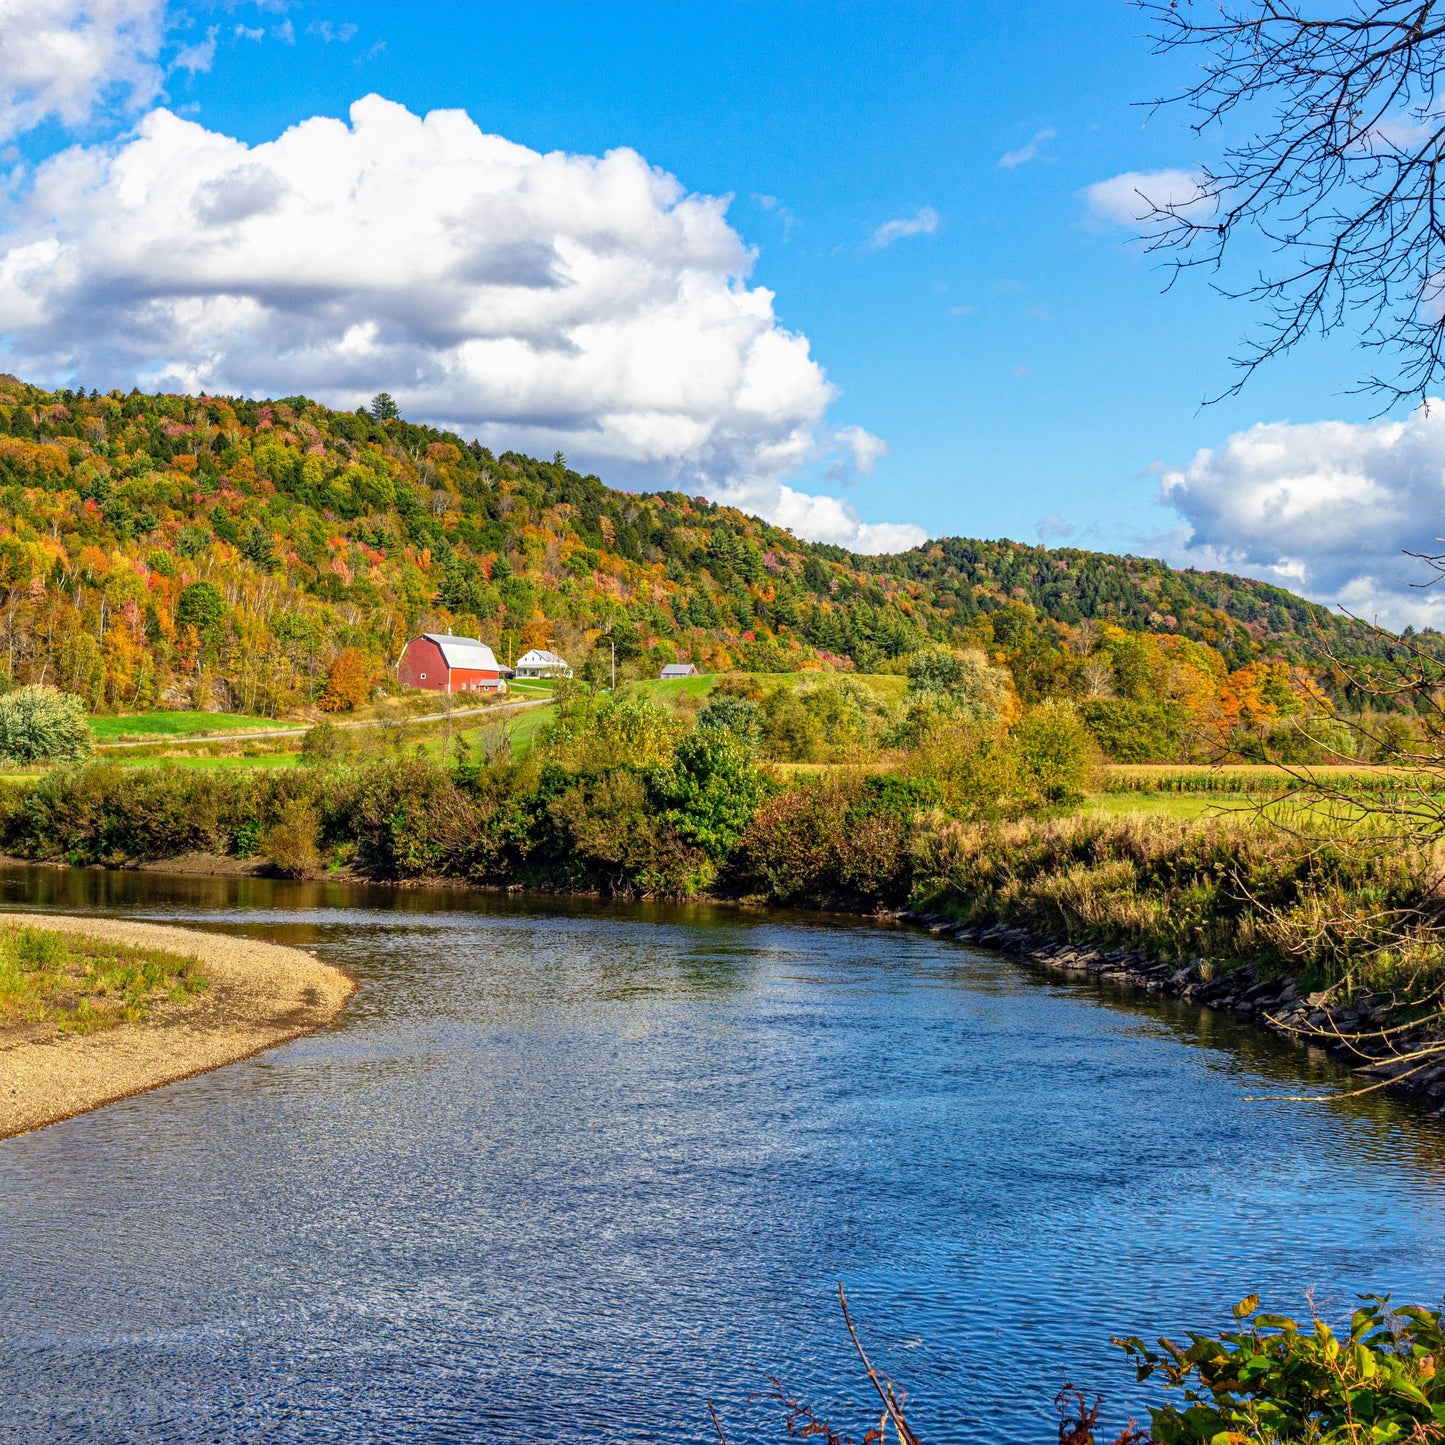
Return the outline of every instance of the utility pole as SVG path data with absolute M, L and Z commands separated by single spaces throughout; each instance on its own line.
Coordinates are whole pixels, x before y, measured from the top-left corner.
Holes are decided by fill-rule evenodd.
M 610 690 L 615 693 L 616 677 L 615 643 L 609 636 L 609 644 L 611 651 L 611 686 Z

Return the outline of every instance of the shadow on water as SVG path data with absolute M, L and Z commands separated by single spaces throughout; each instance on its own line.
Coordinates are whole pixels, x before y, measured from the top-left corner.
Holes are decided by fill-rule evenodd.
M 863 1420 L 860 1384 L 832 1291 L 842 1278 L 879 1364 L 906 1386 L 929 1445 L 1052 1438 L 1050 1399 L 1066 1378 L 1106 1393 L 1118 1418 L 1143 1404 L 1109 1335 L 1223 1327 L 1230 1303 L 1253 1289 L 1297 1309 L 1307 1286 L 1332 1310 L 1366 1289 L 1435 1300 L 1445 1279 L 1445 1139 L 1438 1123 L 1380 1096 L 1325 1105 L 1247 1104 L 1242 1096 L 1340 1083 L 1340 1066 L 1223 1015 L 1024 969 L 1006 959 L 888 924 L 796 914 L 263 880 L 0 867 L 3 906 L 125 914 L 292 941 L 348 967 L 364 986 L 336 1029 L 0 1146 L 0 1440 L 707 1441 L 706 1398 L 717 1399 L 737 1439 L 782 1438 L 780 1423 L 748 1397 L 774 1372 L 842 1420 Z

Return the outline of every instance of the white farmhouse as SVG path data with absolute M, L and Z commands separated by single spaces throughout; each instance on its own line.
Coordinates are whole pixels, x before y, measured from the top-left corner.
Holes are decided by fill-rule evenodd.
M 553 651 L 533 648 L 517 659 L 514 670 L 518 678 L 568 678 L 572 676 L 572 669 L 566 661 Z

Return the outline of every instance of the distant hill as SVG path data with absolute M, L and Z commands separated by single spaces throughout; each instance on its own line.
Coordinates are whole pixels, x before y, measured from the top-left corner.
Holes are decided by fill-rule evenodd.
M 928 642 L 981 646 L 1007 659 L 1026 698 L 1050 691 L 1078 624 L 1088 619 L 1211 645 L 1231 669 L 1274 658 L 1299 661 L 1321 640 L 1350 655 L 1382 651 L 1370 630 L 1278 588 L 1225 574 L 1178 571 L 1151 559 L 950 538 L 892 557 L 865 557 L 806 541 L 736 510 L 674 492 L 628 494 L 554 460 L 491 451 L 448 432 L 324 407 L 302 396 L 269 400 L 44 390 L 0 376 L 0 676 L 14 683 L 45 679 L 82 693 L 97 710 L 195 703 L 270 714 L 315 700 L 337 651 L 355 648 L 381 673 L 418 630 L 480 634 L 506 656 L 546 643 L 581 663 L 604 630 L 622 663 L 642 672 L 683 657 L 709 669 L 794 670 L 806 666 L 884 670 Z
M 927 584 L 937 604 L 951 607 L 962 625 L 1010 600 L 1023 601 L 1054 621 L 1073 625 L 1087 618 L 1114 622 L 1131 630 L 1175 632 L 1217 646 L 1232 666 L 1241 666 L 1266 654 L 1298 659 L 1315 654 L 1324 642 L 1352 656 L 1384 654 L 1390 647 L 1373 628 L 1270 584 L 1224 572 L 1176 569 L 1156 559 L 1067 548 L 1048 549 L 1005 541 L 993 542 L 948 537 L 884 562 L 896 574 Z

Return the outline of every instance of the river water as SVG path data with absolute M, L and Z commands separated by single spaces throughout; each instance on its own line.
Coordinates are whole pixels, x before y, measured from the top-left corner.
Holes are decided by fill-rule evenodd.
M 1334 1066 L 1198 1011 L 1037 976 L 1004 959 L 900 928 L 701 908 L 612 907 L 322 885 L 0 869 L 0 902 L 168 920 L 306 946 L 354 971 L 363 988 L 330 1031 L 0 1145 L 0 1441 L 713 1441 L 705 1402 L 715 1401 L 734 1443 L 784 1438 L 777 1406 L 752 1398 L 774 1375 L 860 1438 L 868 1399 L 835 1303 L 842 1280 L 876 1362 L 908 1391 L 912 1422 L 928 1444 L 1053 1440 L 1051 1397 L 1068 1380 L 1103 1393 L 1115 1429 L 1144 1402 L 1109 1335 L 1223 1328 L 1234 1300 L 1257 1288 L 1273 1306 L 1341 1313 L 1364 1290 L 1438 1303 L 1445 1276 L 1445 1128 L 1381 1097 L 1330 1106 L 1246 1101 L 1330 1082 Z

